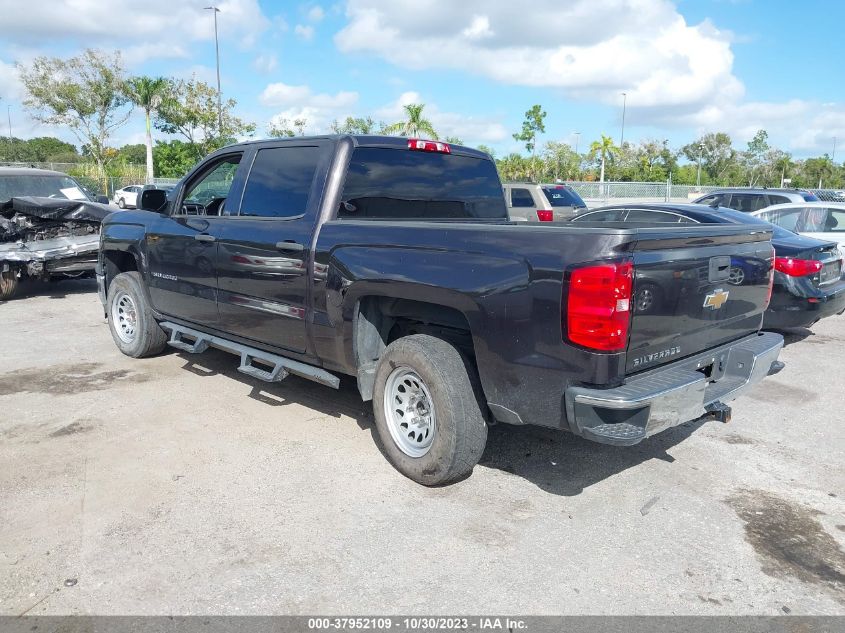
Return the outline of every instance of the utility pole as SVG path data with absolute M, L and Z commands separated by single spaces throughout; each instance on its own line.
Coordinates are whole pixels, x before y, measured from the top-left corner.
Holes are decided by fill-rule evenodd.
M 621 127 L 620 150 L 624 144 L 625 117 L 626 113 L 626 107 L 627 93 L 623 92 L 621 94 L 623 97 L 622 123 Z
M 7 104 L 7 112 L 9 132 L 9 137 L 8 135 L 9 143 L 9 160 L 11 161 L 13 157 L 13 149 L 12 130 L 10 110 L 11 106 Z
M 700 190 L 701 178 L 701 159 L 704 147 L 702 143 L 699 146 L 698 163 L 697 174 L 697 178 L 696 185 Z
M 216 61 L 217 87 L 218 117 L 218 134 L 222 136 L 222 116 L 221 93 L 220 70 L 219 43 L 218 37 L 217 14 L 221 10 L 215 6 L 209 6 L 204 9 L 207 10 L 212 10 L 214 17 L 214 29 L 215 39 Z
M 578 153 L 579 142 L 581 133 L 577 131 L 573 133 L 575 136 L 575 151 L 577 164 L 576 169 L 576 178 L 580 180 L 580 165 L 581 163 L 580 156 Z

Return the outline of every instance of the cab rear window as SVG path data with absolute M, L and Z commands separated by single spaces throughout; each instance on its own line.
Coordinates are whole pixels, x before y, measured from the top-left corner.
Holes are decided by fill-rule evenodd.
M 501 185 L 493 162 L 487 159 L 459 155 L 388 148 L 363 148 L 354 149 L 349 165 L 338 214 L 339 219 L 444 220 L 507 220 L 508 216 Z

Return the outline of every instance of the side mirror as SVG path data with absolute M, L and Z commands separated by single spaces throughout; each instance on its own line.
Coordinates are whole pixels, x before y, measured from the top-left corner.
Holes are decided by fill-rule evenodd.
M 109 199 L 107 196 L 103 195 L 97 195 L 95 201 L 98 203 L 109 205 Z
M 163 211 L 167 203 L 167 195 L 166 191 L 159 189 L 146 189 L 141 192 L 139 198 L 138 208 L 146 211 L 159 212 Z

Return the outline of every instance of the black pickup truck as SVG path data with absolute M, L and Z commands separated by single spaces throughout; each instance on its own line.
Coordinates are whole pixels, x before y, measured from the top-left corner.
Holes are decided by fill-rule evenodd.
M 391 463 L 406 476 L 426 485 L 444 484 L 468 475 L 483 453 L 489 423 L 531 424 L 562 429 L 599 442 L 629 446 L 665 428 L 709 414 L 724 421 L 731 413 L 725 403 L 780 368 L 781 335 L 759 332 L 771 291 L 773 254 L 768 228 L 738 225 L 682 225 L 647 228 L 509 223 L 496 167 L 488 155 L 472 149 L 423 140 L 372 136 L 336 136 L 251 142 L 230 146 L 207 157 L 168 196 L 156 190 L 143 192 L 139 210 L 112 214 L 103 223 L 98 268 L 99 291 L 116 345 L 126 354 L 137 358 L 160 353 L 167 345 L 196 354 L 212 346 L 239 355 L 241 373 L 274 382 L 292 373 L 337 388 L 340 374 L 355 376 L 363 400 L 372 400 L 377 434 Z M 631 301 L 639 285 L 657 283 L 666 299 L 661 310 L 638 314 Z M 727 285 L 731 265 L 740 260 L 752 271 L 740 285 Z

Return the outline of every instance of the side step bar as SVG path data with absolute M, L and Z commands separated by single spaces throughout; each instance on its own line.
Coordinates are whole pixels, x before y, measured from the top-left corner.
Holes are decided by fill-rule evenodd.
M 170 322 L 158 323 L 163 328 L 170 331 L 169 345 L 179 350 L 192 354 L 201 353 L 212 347 L 240 356 L 240 365 L 237 371 L 254 378 L 268 382 L 279 382 L 291 373 L 337 389 L 340 381 L 339 377 L 322 369 L 297 361 L 267 352 Z M 266 370 L 254 365 L 254 360 L 273 369 Z M 192 341 L 185 340 L 185 336 L 189 337 Z

